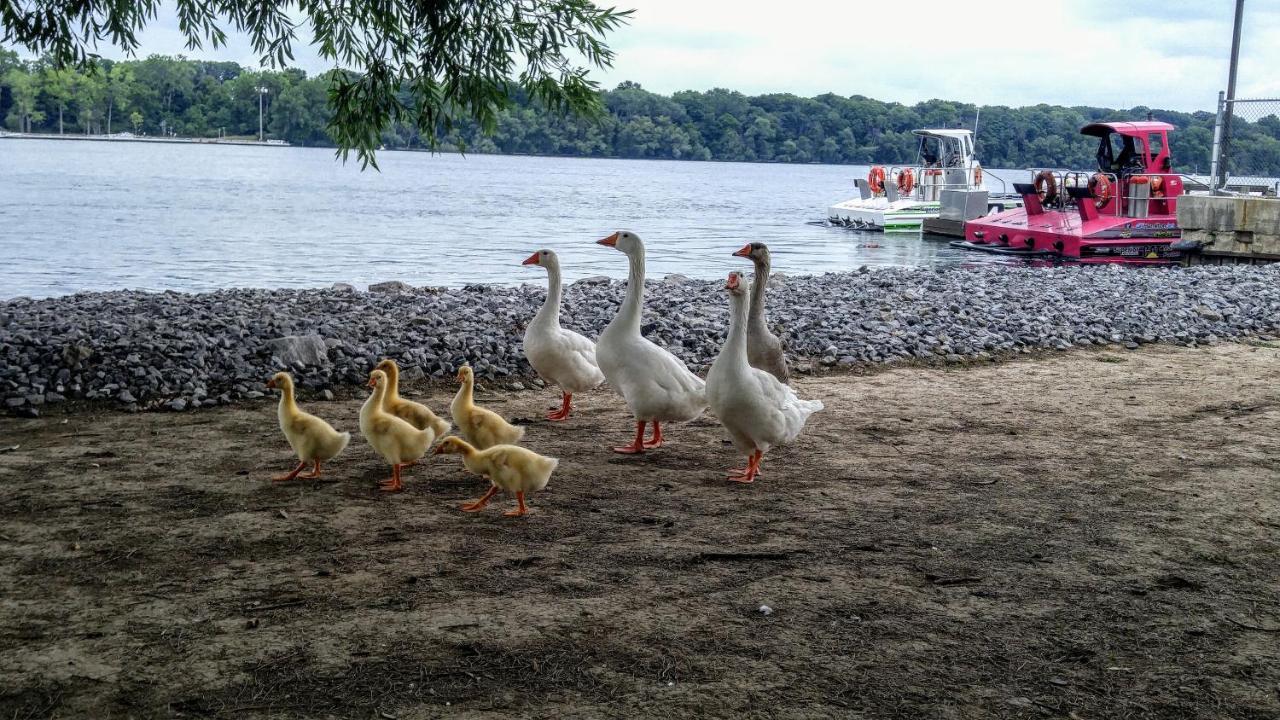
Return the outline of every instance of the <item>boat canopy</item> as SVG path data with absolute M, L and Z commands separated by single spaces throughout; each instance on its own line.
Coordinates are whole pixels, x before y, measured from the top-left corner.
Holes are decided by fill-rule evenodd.
M 1116 133 L 1128 137 L 1140 137 L 1145 138 L 1149 133 L 1156 132 L 1164 133 L 1176 129 L 1172 124 L 1156 121 L 1140 121 L 1138 122 L 1109 122 L 1091 123 L 1081 128 L 1080 133 L 1084 135 L 1099 137 L 1104 137 L 1112 133 Z
M 911 132 L 917 136 L 924 137 L 948 138 L 955 139 L 968 137 L 972 135 L 972 131 L 965 129 L 916 129 Z

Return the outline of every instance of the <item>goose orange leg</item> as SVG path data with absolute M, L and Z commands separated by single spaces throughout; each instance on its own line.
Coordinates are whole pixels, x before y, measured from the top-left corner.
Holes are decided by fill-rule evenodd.
M 290 481 L 295 479 L 307 464 L 305 461 L 301 461 L 292 471 L 286 474 L 274 475 L 271 480 L 278 482 Z
M 661 447 L 663 443 L 663 440 L 660 423 L 656 420 L 652 422 L 653 432 L 651 438 L 643 443 L 646 448 L 654 448 Z
M 379 489 L 385 492 L 392 492 L 402 490 L 403 486 L 401 478 L 401 469 L 404 464 L 394 464 L 392 476 L 390 480 L 380 482 Z
M 553 411 L 547 414 L 546 418 L 551 421 L 560 421 L 568 418 L 571 411 L 571 402 L 572 394 L 563 391 L 563 402 L 562 407 L 558 410 Z
M 476 500 L 461 506 L 461 510 L 469 513 L 481 510 L 486 507 L 490 500 L 498 491 L 498 486 L 491 486 L 484 496 Z
M 644 435 L 645 421 L 637 421 L 636 437 L 631 445 L 612 448 L 614 452 L 622 454 L 638 454 L 643 453 L 645 446 Z
M 756 450 L 750 457 L 745 470 L 732 469 L 727 479 L 733 482 L 746 483 L 751 483 L 759 473 L 759 465 L 762 458 L 762 451 Z
M 518 491 L 516 494 L 518 505 L 517 509 L 511 510 L 504 513 L 504 516 L 511 517 L 521 516 L 527 514 L 528 508 L 525 503 L 524 491 Z

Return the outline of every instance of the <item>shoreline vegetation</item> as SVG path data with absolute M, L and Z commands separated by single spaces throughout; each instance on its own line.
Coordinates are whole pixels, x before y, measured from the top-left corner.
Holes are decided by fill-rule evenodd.
M 542 285 L 415 288 L 393 280 L 360 292 L 348 286 L 319 290 L 236 289 L 196 294 L 133 291 L 89 292 L 38 300 L 19 298 L 0 302 L 0 402 L 7 413 L 35 417 L 49 406 L 77 399 L 128 410 L 187 410 L 262 398 L 264 381 L 282 368 L 293 371 L 302 397 L 331 398 L 365 382 L 369 368 L 386 356 L 403 364 L 405 381 L 450 377 L 465 362 L 481 380 L 522 386 L 534 376 L 520 349 L 524 328 L 546 295 Z M 1096 268 L 889 268 L 807 276 L 776 276 L 770 284 L 769 319 L 801 375 L 901 363 L 964 364 L 997 360 L 1034 352 L 1101 346 L 1134 349 L 1147 344 L 1196 346 L 1251 339 L 1270 344 L 1280 333 L 1280 266 L 1209 266 L 1158 270 L 1111 267 Z M 712 361 L 724 340 L 727 311 L 716 282 L 675 276 L 648 283 L 644 333 L 701 374 Z M 595 338 L 610 320 L 624 292 L 625 282 L 594 276 L 566 287 L 563 325 Z
M 519 91 L 497 115 L 492 136 L 470 119 L 459 119 L 448 133 L 440 129 L 438 150 L 481 154 L 839 164 L 901 163 L 915 161 L 916 141 L 910 130 L 922 127 L 972 127 L 980 109 L 978 151 L 983 164 L 990 167 L 1091 167 L 1095 143 L 1077 134 L 1081 125 L 1098 120 L 1142 120 L 1149 115 L 1179 127 L 1170 139 L 1177 169 L 1187 172 L 1207 171 L 1214 116 L 1212 112 L 1181 112 L 1142 107 L 1124 109 L 1038 105 L 1014 108 L 933 99 L 911 105 L 829 93 L 808 99 L 785 93 L 750 96 L 729 90 L 683 91 L 666 96 L 649 92 L 632 82 L 600 92 L 605 114 L 594 120 L 548 111 Z M 101 61 L 96 72 L 58 70 L 45 60 L 21 61 L 15 53 L 0 49 L 0 123 L 7 130 L 48 134 L 101 135 L 129 131 L 138 136 L 191 138 L 258 137 L 260 102 L 265 137 L 301 146 L 335 147 L 330 131 L 329 74 L 310 77 L 300 70 L 254 71 L 229 62 L 210 62 L 155 55 L 139 61 Z M 1270 116 L 1251 123 L 1236 118 L 1233 142 L 1248 148 L 1233 171 L 1244 175 L 1280 176 L 1280 118 Z M 379 137 L 384 149 L 428 149 L 430 145 L 411 124 L 393 123 Z

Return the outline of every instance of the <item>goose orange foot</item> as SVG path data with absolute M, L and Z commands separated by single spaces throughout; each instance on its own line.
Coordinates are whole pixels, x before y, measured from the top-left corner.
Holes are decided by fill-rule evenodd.
M 639 454 L 643 453 L 646 447 L 644 436 L 644 431 L 645 421 L 638 421 L 637 426 L 636 437 L 630 445 L 611 448 L 615 453 L 624 454 Z
M 652 421 L 653 431 L 651 438 L 643 443 L 646 448 L 655 448 L 663 446 L 663 438 L 659 421 Z
M 302 461 L 289 473 L 271 476 L 272 481 L 279 482 L 291 481 L 297 478 L 302 469 L 306 467 L 306 462 Z
M 393 474 L 391 479 L 379 482 L 379 489 L 384 492 L 393 492 L 402 490 L 403 486 L 401 478 L 401 472 L 402 464 L 393 465 Z
M 516 509 L 504 512 L 504 516 L 509 517 L 515 517 L 522 516 L 528 513 L 529 510 L 525 502 L 524 494 L 523 490 L 516 493 L 518 505 Z
M 752 483 L 758 474 L 760 474 L 759 465 L 762 458 L 762 453 L 758 449 L 749 458 L 746 469 L 734 468 L 730 470 L 727 479 L 732 482 L 747 483 Z
M 547 414 L 546 418 L 551 421 L 562 421 L 569 417 L 571 410 L 571 399 L 572 395 L 569 393 L 563 393 L 563 403 L 560 408 Z
M 461 506 L 461 510 L 468 513 L 477 512 L 485 508 L 488 504 L 491 498 L 497 493 L 498 488 L 494 485 L 485 495 L 478 499 Z

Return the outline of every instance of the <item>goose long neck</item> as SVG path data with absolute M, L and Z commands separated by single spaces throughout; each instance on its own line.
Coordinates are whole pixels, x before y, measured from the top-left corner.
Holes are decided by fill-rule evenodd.
M 770 265 L 767 259 L 755 263 L 755 275 L 753 281 L 749 314 L 749 319 L 753 324 L 764 322 L 765 294 L 770 272 Z
M 455 400 L 462 408 L 469 408 L 473 406 L 474 376 L 470 375 L 464 377 Z
M 539 310 L 534 319 L 535 323 L 559 325 L 559 316 L 562 300 L 562 280 L 560 268 L 556 262 L 546 266 L 548 278 L 548 287 L 546 299 L 543 305 Z
M 279 407 L 280 411 L 291 414 L 297 412 L 297 408 L 294 388 L 291 383 L 282 383 L 280 386 L 281 393 Z
M 746 348 L 746 326 L 748 321 L 749 305 L 748 295 L 744 294 L 730 294 L 730 326 L 725 346 L 723 351 L 726 356 L 737 364 L 746 366 L 748 362 Z
M 625 297 L 618 314 L 618 320 L 624 328 L 639 334 L 644 294 L 645 272 L 645 257 L 642 247 L 634 254 L 629 256 L 629 271 L 627 291 Z
M 386 400 L 394 401 L 399 399 L 398 386 L 398 369 L 388 369 L 386 372 L 388 378 L 387 389 L 385 395 Z

